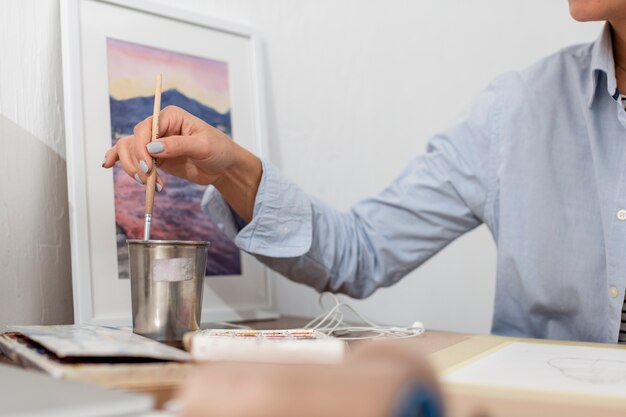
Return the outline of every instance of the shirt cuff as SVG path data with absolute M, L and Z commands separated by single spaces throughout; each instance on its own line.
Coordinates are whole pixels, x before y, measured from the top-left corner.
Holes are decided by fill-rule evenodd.
M 243 226 L 244 222 L 236 214 L 226 202 L 216 188 L 211 185 L 209 185 L 204 194 L 201 204 L 202 209 L 216 225 L 219 229 L 223 231 L 230 240 L 234 240 L 239 231 Z
M 205 193 L 202 203 L 203 209 L 239 248 L 252 254 L 277 258 L 302 256 L 309 251 L 312 241 L 312 213 L 311 202 L 307 194 L 286 178 L 272 165 L 266 161 L 262 161 L 263 172 L 256 198 L 251 222 L 243 227 L 243 222 L 232 210 L 215 188 L 210 185 Z

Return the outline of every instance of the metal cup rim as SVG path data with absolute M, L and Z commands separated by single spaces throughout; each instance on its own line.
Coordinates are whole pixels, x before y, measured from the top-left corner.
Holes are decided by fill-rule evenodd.
M 132 239 L 127 239 L 127 244 L 130 244 L 144 246 L 207 246 L 207 247 L 211 245 L 211 242 L 207 241 L 194 241 L 172 240 L 154 240 Z

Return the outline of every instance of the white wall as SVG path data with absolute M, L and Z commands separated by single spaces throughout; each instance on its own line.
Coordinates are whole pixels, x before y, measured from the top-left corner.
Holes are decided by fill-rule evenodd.
M 0 4 L 0 136 L 0 327 L 5 324 L 54 323 L 70 323 L 73 319 L 66 177 L 63 124 L 62 88 L 58 2 L 54 0 L 3 0 Z
M 266 45 L 271 156 L 284 172 L 309 192 L 345 209 L 358 200 L 383 188 L 413 156 L 424 151 L 428 138 L 451 121 L 490 80 L 503 71 L 525 67 L 541 57 L 569 44 L 594 40 L 602 25 L 576 23 L 568 16 L 567 1 L 523 0 L 447 0 L 425 1 L 375 0 L 270 0 L 180 0 L 176 3 L 221 18 L 257 28 Z M 392 288 L 381 290 L 367 300 L 355 304 L 372 318 L 389 323 L 410 323 L 418 318 L 431 328 L 488 333 L 493 307 L 495 264 L 495 248 L 488 231 L 483 227 L 451 245 L 439 255 Z M 279 278 L 275 282 L 275 293 L 281 313 L 306 315 L 317 314 L 317 295 L 311 290 Z
M 567 15 L 567 1 L 523 0 L 439 0 L 435 1 L 363 0 L 178 0 L 175 4 L 257 28 L 265 42 L 269 117 L 272 161 L 306 190 L 344 209 L 360 199 L 381 190 L 414 155 L 424 151 L 429 136 L 449 123 L 489 80 L 504 70 L 522 67 L 563 46 L 593 39 L 599 30 L 598 24 L 576 24 Z M 70 265 L 62 112 L 58 3 L 54 0 L 1 0 L 0 5 L 0 135 L 2 155 L 0 175 L 0 323 L 70 323 L 72 316 Z M 432 328 L 487 332 L 492 310 L 495 250 L 489 234 L 482 228 L 452 244 L 444 252 L 392 288 L 381 290 L 368 300 L 356 304 L 371 317 L 384 322 L 409 323 L 418 318 Z M 278 277 L 274 286 L 281 313 L 309 315 L 317 314 L 317 296 L 310 290 Z

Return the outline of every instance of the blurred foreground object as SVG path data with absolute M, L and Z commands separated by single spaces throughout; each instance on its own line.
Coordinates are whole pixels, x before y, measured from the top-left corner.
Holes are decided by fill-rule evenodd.
M 180 394 L 183 417 L 194 417 L 208 416 L 215 417 L 343 417 L 348 416 L 371 417 L 440 417 L 444 415 L 440 391 L 435 375 L 426 359 L 401 342 L 377 342 L 359 345 L 348 354 L 345 361 L 336 365 L 310 365 L 215 363 L 200 368 L 185 384 Z

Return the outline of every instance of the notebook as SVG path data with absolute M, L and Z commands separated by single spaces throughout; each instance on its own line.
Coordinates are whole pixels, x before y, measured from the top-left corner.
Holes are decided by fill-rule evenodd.
M 12 331 L 0 334 L 0 351 L 13 361 L 25 367 L 39 369 L 57 378 L 96 383 L 103 386 L 139 390 L 175 388 L 185 379 L 191 367 L 188 353 L 133 334 L 129 329 L 119 329 L 94 326 L 69 325 L 65 326 L 10 326 Z

